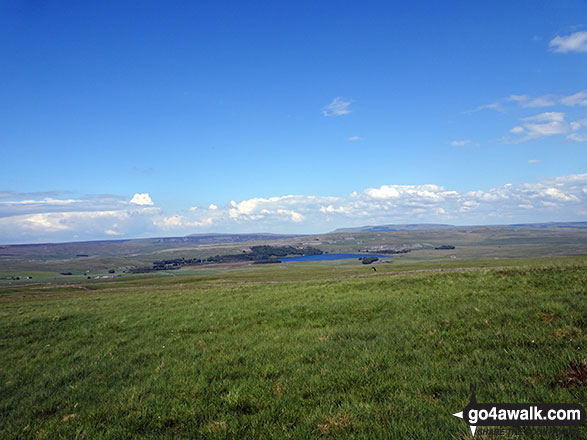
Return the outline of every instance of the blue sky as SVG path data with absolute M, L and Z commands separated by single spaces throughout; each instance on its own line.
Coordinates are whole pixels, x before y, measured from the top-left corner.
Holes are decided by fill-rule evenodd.
M 0 3 L 0 145 L 3 161 L 0 177 L 0 243 L 15 243 L 175 235 L 205 232 L 327 232 L 338 227 L 382 223 L 498 224 L 519 222 L 587 220 L 587 4 L 583 1 L 547 2 L 161 2 L 75 2 L 15 1 Z

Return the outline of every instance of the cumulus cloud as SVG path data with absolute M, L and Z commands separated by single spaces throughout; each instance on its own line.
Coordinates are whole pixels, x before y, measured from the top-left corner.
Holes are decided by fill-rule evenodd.
M 0 218 L 0 237 L 6 242 L 51 241 L 71 241 L 74 236 L 84 239 L 96 239 L 114 235 L 123 235 L 131 230 L 134 234 L 138 230 L 150 229 L 151 217 L 158 212 L 155 208 L 149 207 L 136 210 L 84 211 L 69 211 L 15 215 Z
M 563 53 L 572 52 L 587 52 L 587 31 L 579 31 L 566 36 L 558 36 L 553 39 L 549 42 L 549 47 L 555 52 Z
M 342 196 L 314 195 L 289 195 L 270 197 L 257 197 L 190 210 L 183 213 L 166 213 L 160 207 L 132 203 L 122 200 L 112 201 L 110 209 L 92 210 L 80 210 L 85 200 L 66 199 L 59 205 L 53 200 L 35 205 L 36 212 L 31 212 L 27 203 L 12 206 L 10 213 L 0 217 L 0 242 L 71 241 L 76 236 L 82 239 L 135 236 L 182 235 L 197 232 L 326 232 L 337 227 L 370 224 L 441 222 L 459 224 L 484 224 L 490 217 L 493 223 L 511 223 L 583 219 L 587 198 L 587 173 L 546 179 L 524 184 L 509 184 L 489 189 L 466 191 L 456 191 L 438 184 L 406 185 L 390 184 L 367 188 Z M 532 119 L 547 123 L 561 118 L 551 115 Z M 60 212 L 48 212 L 43 209 L 60 206 Z
M 81 198 L 61 199 L 47 197 L 38 199 L 12 200 L 0 200 L 0 242 L 70 241 L 75 237 L 82 240 L 97 239 L 113 236 L 151 232 L 156 232 L 152 225 L 152 217 L 159 214 L 160 208 L 153 206 L 148 195 L 139 195 L 132 198 L 133 202 L 124 197 L 109 195 L 94 195 Z
M 135 193 L 133 197 L 129 202 L 134 204 L 141 205 L 145 205 L 150 206 L 154 205 L 154 204 L 150 197 L 148 193 Z
M 200 223 L 214 215 L 214 221 L 205 227 L 212 225 L 217 228 L 232 227 L 236 230 L 275 230 L 275 225 L 281 225 L 280 231 L 289 230 L 296 225 L 304 226 L 308 229 L 326 228 L 330 225 L 349 225 L 386 223 L 456 221 L 460 223 L 484 223 L 490 214 L 496 219 L 515 222 L 523 220 L 534 221 L 542 217 L 546 220 L 555 220 L 560 218 L 561 213 L 578 216 L 580 211 L 587 201 L 587 174 L 546 179 L 533 183 L 514 185 L 509 184 L 492 189 L 461 192 L 433 184 L 419 185 L 383 185 L 362 190 L 343 197 L 307 195 L 290 195 L 265 198 L 252 198 L 239 201 L 234 201 L 213 211 L 207 210 L 197 210 L 198 215 L 188 219 L 176 220 L 173 225 L 180 229 L 191 222 Z
M 153 224 L 165 231 L 180 229 L 193 228 L 199 228 L 213 225 L 214 222 L 212 217 L 208 217 L 200 221 L 188 218 L 180 215 L 174 214 L 175 215 L 163 216 L 158 217 L 153 220 Z
M 340 116 L 345 115 L 351 113 L 350 106 L 352 102 L 351 100 L 345 100 L 340 97 L 336 97 L 327 105 L 323 107 L 322 112 L 324 116 Z

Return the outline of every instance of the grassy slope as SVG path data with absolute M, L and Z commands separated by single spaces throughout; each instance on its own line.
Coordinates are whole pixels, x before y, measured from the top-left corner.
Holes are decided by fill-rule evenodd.
M 397 270 L 399 265 L 378 265 L 378 273 L 365 278 L 338 278 L 365 274 L 364 268 L 342 263 L 267 267 L 182 277 L 146 277 L 89 285 L 90 291 L 72 287 L 45 288 L 38 286 L 0 290 L 0 438 L 285 438 L 400 438 L 453 439 L 470 438 L 464 422 L 449 415 L 462 409 L 469 399 L 468 383 L 476 382 L 479 402 L 585 402 L 585 387 L 561 387 L 562 373 L 571 360 L 587 357 L 587 259 L 579 258 L 491 261 L 493 268 L 462 272 L 383 274 L 381 270 Z M 426 265 L 403 265 L 404 270 L 425 269 Z M 266 280 L 281 280 L 275 284 L 266 284 Z

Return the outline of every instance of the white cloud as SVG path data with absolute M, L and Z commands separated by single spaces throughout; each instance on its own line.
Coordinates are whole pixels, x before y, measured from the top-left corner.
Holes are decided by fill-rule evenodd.
M 526 95 L 510 95 L 507 99 L 507 101 L 520 102 L 525 102 L 530 98 Z
M 165 231 L 181 229 L 198 228 L 210 226 L 214 223 L 213 217 L 208 217 L 203 219 L 199 221 L 185 217 L 180 215 L 174 214 L 175 215 L 164 216 L 158 217 L 153 220 L 153 224 Z
M 362 140 L 362 138 L 358 136 L 352 136 L 347 139 L 347 140 L 352 142 L 354 141 L 358 141 Z
M 116 235 L 124 236 L 130 234 L 135 235 L 156 231 L 152 223 L 153 217 L 159 215 L 160 208 L 146 204 L 131 203 L 122 197 L 109 195 L 89 196 L 82 199 L 61 199 L 46 198 L 39 200 L 4 200 L 0 202 L 0 242 L 70 241 L 74 239 L 87 240 L 98 239 Z M 139 197 L 139 201 L 148 202 L 145 198 Z
M 581 141 L 584 137 L 584 133 L 575 133 L 580 129 L 587 126 L 587 119 L 580 120 L 569 122 L 565 121 L 565 114 L 561 112 L 546 112 L 521 119 L 524 123 L 520 126 L 516 126 L 510 129 L 510 133 L 517 135 L 525 135 L 517 139 L 518 143 L 551 136 L 568 134 L 567 140 Z
M 472 110 L 471 110 L 465 113 L 473 113 L 484 110 L 493 110 L 501 112 L 504 111 L 503 105 L 497 102 L 493 102 L 495 103 L 491 103 L 483 105 L 478 106 Z
M 561 112 L 545 112 L 540 114 L 521 119 L 525 121 L 546 122 L 560 122 L 564 121 L 565 114 Z
M 549 46 L 554 52 L 564 53 L 571 52 L 587 52 L 587 31 L 582 31 L 580 32 L 576 32 L 566 36 L 558 36 L 550 41 Z
M 555 105 L 556 102 L 554 100 L 552 96 L 544 96 L 532 99 L 527 102 L 523 104 L 523 107 L 544 107 L 551 106 Z
M 135 220 L 140 217 L 149 217 L 159 211 L 155 208 L 149 208 L 136 211 L 122 210 L 78 212 L 59 212 L 28 214 L 5 217 L 0 219 L 5 224 L 12 222 L 17 222 L 20 230 L 27 230 L 33 232 L 42 232 L 40 233 L 63 231 L 74 231 L 79 229 L 83 229 L 97 233 L 101 233 L 105 230 L 110 229 L 118 222 L 123 224 L 134 218 Z
M 534 164 L 542 162 L 540 161 L 542 160 L 534 159 L 529 159 L 527 162 L 531 164 Z
M 351 100 L 345 100 L 339 97 L 335 97 L 332 102 L 327 105 L 323 107 L 322 112 L 324 116 L 340 116 L 345 115 L 351 113 L 350 106 L 352 102 Z
M 471 140 L 454 140 L 449 143 L 453 146 L 464 146 L 471 143 Z
M 587 91 L 584 90 L 568 96 L 562 96 L 554 94 L 545 94 L 540 96 L 534 97 L 524 94 L 514 94 L 489 104 L 479 106 L 471 112 L 479 111 L 485 109 L 491 109 L 504 112 L 511 110 L 512 106 L 507 104 L 513 104 L 518 107 L 527 108 L 534 108 L 549 107 L 557 105 L 574 106 L 587 106 Z
M 538 107 L 543 107 L 552 106 L 556 104 L 556 98 L 552 95 L 546 95 L 535 98 L 531 98 L 526 95 L 512 95 L 505 100 L 512 102 L 517 102 L 520 106 L 525 107 L 533 108 Z
M 583 120 L 578 120 L 570 123 L 570 126 L 571 130 L 575 131 L 578 130 L 583 127 L 587 127 L 587 119 L 581 119 Z
M 587 106 L 587 91 L 583 90 L 572 95 L 566 96 L 561 98 L 560 101 L 563 104 L 569 106 L 577 106 L 575 105 L 583 106 Z
M 320 208 L 320 212 L 325 213 L 344 213 L 348 212 L 346 207 L 340 206 L 336 208 L 331 204 L 327 206 L 321 206 Z
M 217 205 L 213 204 L 210 204 L 208 209 L 213 210 L 214 210 L 218 209 Z
M 153 206 L 154 204 L 150 197 L 148 193 L 135 193 L 133 197 L 130 201 L 130 203 L 147 206 Z
M 300 222 L 304 220 L 304 216 L 298 212 L 291 210 L 282 209 L 278 209 L 277 212 L 279 214 L 285 215 L 290 217 L 291 221 L 296 222 Z
M 578 142 L 587 142 L 587 133 L 580 133 L 582 134 L 576 133 L 572 133 L 567 136 L 567 139 L 572 140 Z
M 11 207 L 11 211 L 0 218 L 0 242 L 69 241 L 73 239 L 95 239 L 119 236 L 157 236 L 161 234 L 184 235 L 196 232 L 325 232 L 337 227 L 370 224 L 445 222 L 460 224 L 483 224 L 491 217 L 493 223 L 511 223 L 564 220 L 573 220 L 584 217 L 581 213 L 587 205 L 587 173 L 546 179 L 524 184 L 508 184 L 486 190 L 458 191 L 434 184 L 416 185 L 382 185 L 353 192 L 346 196 L 302 195 L 289 195 L 270 197 L 255 197 L 225 204 L 212 204 L 216 208 L 202 208 L 182 214 L 162 212 L 159 207 L 138 205 L 123 201 L 113 201 L 110 209 L 95 211 L 73 211 L 71 207 L 82 208 L 78 203 L 62 204 L 59 212 L 30 212 L 30 206 L 26 204 Z M 539 120 L 556 120 L 559 116 L 539 116 Z M 56 206 L 45 203 L 34 208 L 41 209 Z M 537 163 L 534 158 L 528 163 Z

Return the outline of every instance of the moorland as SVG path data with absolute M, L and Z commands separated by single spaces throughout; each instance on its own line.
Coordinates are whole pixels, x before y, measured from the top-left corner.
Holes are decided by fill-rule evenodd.
M 577 228 L 472 227 L 421 230 L 340 232 L 308 236 L 258 236 L 248 240 L 206 238 L 205 242 L 181 241 L 99 242 L 30 246 L 2 246 L 0 261 L 0 438 L 110 438 L 212 438 L 243 439 L 272 438 L 357 438 L 459 439 L 472 438 L 465 422 L 452 416 L 468 403 L 470 383 L 476 384 L 479 402 L 562 402 L 587 404 L 587 229 Z M 253 246 L 313 248 L 329 253 L 390 251 L 389 257 L 365 266 L 357 259 L 303 263 L 255 264 L 251 261 L 209 262 L 210 257 L 250 252 Z M 154 261 L 178 259 L 201 260 L 172 269 L 133 274 L 131 268 L 152 266 Z M 570 438 L 555 430 L 544 436 L 528 434 L 517 438 Z

